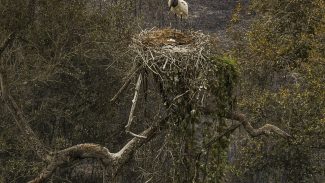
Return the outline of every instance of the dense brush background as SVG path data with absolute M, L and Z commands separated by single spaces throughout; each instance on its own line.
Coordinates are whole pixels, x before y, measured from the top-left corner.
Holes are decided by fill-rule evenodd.
M 31 126 L 46 145 L 55 149 L 62 149 L 76 144 L 88 142 L 96 143 L 106 146 L 113 152 L 119 150 L 131 137 L 124 132 L 133 95 L 133 84 L 117 102 L 111 103 L 111 99 L 125 80 L 129 70 L 133 65 L 128 46 L 133 35 L 143 29 L 155 27 L 161 28 L 170 26 L 185 29 L 201 30 L 217 38 L 220 54 L 236 59 L 239 72 L 239 81 L 236 88 L 238 107 L 247 114 L 255 127 L 268 123 L 272 123 L 289 132 L 294 137 L 289 141 L 275 137 L 266 137 L 250 138 L 242 128 L 238 130 L 226 140 L 218 143 L 212 153 L 215 157 L 212 165 L 210 162 L 206 182 L 253 183 L 293 183 L 308 182 L 323 183 L 325 174 L 325 17 L 325 3 L 321 0 L 189 0 L 189 19 L 185 22 L 177 22 L 173 15 L 168 14 L 167 0 L 38 0 L 33 22 L 28 25 L 27 1 L 19 0 L 0 0 L 0 42 L 4 41 L 11 32 L 24 27 L 11 49 L 4 52 L 0 60 L 0 67 L 8 72 L 9 89 L 23 110 Z M 0 102 L 0 182 L 25 182 L 36 176 L 44 165 L 33 155 L 33 151 L 27 146 L 4 105 Z M 173 139 L 164 133 L 138 151 L 135 156 L 116 176 L 116 182 L 179 182 L 184 179 L 177 177 L 182 175 L 171 171 L 170 166 L 175 160 L 165 139 Z M 103 168 L 97 159 L 80 161 L 72 166 L 60 169 L 51 179 L 52 182 L 103 182 Z M 149 94 L 148 104 L 141 97 L 137 118 L 148 119 L 137 125 L 138 131 L 150 124 L 150 117 L 155 113 L 157 101 L 154 94 Z

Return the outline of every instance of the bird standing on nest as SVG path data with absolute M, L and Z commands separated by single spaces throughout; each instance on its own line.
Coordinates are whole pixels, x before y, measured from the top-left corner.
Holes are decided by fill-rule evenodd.
M 184 17 L 185 20 L 188 16 L 188 5 L 186 1 L 182 0 L 168 0 L 169 11 L 174 12 L 176 16 L 180 17 L 181 21 L 182 21 Z

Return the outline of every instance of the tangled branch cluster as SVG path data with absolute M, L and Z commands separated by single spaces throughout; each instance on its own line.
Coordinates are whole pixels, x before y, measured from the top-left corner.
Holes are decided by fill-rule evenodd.
M 180 103 L 183 108 L 187 106 L 193 110 L 198 107 L 202 107 L 206 105 L 206 99 L 211 96 L 218 100 L 219 104 L 229 101 L 236 73 L 231 61 L 220 57 L 214 56 L 212 52 L 214 48 L 215 44 L 209 35 L 198 32 L 190 31 L 182 32 L 172 29 L 152 29 L 150 30 L 145 30 L 133 38 L 133 43 L 130 47 L 136 54 L 134 60 L 137 65 L 142 66 L 146 70 L 153 73 L 157 77 L 157 81 L 161 83 L 162 88 L 162 92 L 165 97 L 165 101 L 170 104 L 174 102 L 179 102 L 182 98 L 187 100 Z

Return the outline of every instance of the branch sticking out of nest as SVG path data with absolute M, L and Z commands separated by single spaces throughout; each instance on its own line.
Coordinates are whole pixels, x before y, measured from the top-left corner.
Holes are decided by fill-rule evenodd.
M 130 128 L 134 118 L 134 113 L 135 109 L 139 94 L 140 87 L 142 82 L 142 75 L 140 72 L 135 88 L 135 92 L 134 97 L 132 101 L 132 104 L 129 116 L 129 119 L 127 125 L 125 126 L 126 130 L 126 132 L 130 134 L 135 137 L 142 138 L 147 138 L 144 136 L 138 135 L 130 131 Z

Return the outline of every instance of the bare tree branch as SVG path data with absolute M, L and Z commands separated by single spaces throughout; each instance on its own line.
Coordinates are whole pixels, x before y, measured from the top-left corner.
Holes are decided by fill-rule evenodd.
M 276 126 L 270 124 L 266 124 L 263 126 L 257 129 L 254 129 L 251 125 L 246 119 L 245 115 L 239 112 L 235 112 L 231 113 L 226 116 L 227 118 L 235 120 L 241 122 L 241 123 L 245 129 L 252 137 L 256 137 L 262 135 L 268 135 L 272 133 L 273 132 L 285 138 L 291 137 L 290 135 L 282 130 Z
M 0 69 L 0 81 L 1 97 L 4 98 L 7 96 L 7 89 L 5 84 L 6 76 L 4 73 L 5 73 L 4 71 Z
M 143 66 L 138 66 L 140 67 L 133 69 L 135 70 L 130 73 L 132 74 L 129 74 L 128 78 L 122 86 L 110 101 L 113 102 L 118 98 L 121 93 L 125 90 L 132 80 L 134 76 L 134 74 L 136 74 L 142 67 Z
M 118 91 L 110 101 L 113 102 L 119 97 L 119 96 L 126 88 L 130 83 L 133 78 L 133 75 L 131 75 L 127 80 Z
M 63 150 L 59 151 L 53 155 L 53 157 L 46 168 L 34 179 L 28 182 L 31 183 L 40 183 L 45 181 L 54 173 L 56 169 L 60 167 L 73 162 L 73 161 L 80 160 L 86 158 L 95 158 L 100 160 L 103 162 L 104 166 L 109 167 L 113 170 L 112 174 L 115 174 L 118 169 L 122 166 L 132 157 L 133 153 L 145 143 L 149 141 L 155 137 L 160 126 L 154 126 L 156 127 L 151 127 L 147 129 L 140 134 L 142 136 L 146 136 L 146 139 L 140 138 L 135 137 L 128 142 L 121 150 L 116 153 L 112 153 L 106 148 L 97 144 L 81 144 L 70 147 Z
M 109 164 L 112 163 L 114 158 L 112 153 L 110 153 L 108 149 L 99 145 L 95 144 L 79 144 L 60 151 L 54 154 L 53 158 L 52 159 L 46 168 L 33 180 L 29 181 L 29 183 L 40 183 L 45 181 L 53 174 L 56 169 L 64 164 L 67 164 L 71 162 L 79 159 L 90 158 L 97 158 L 102 160 L 105 164 Z
M 128 122 L 126 126 L 125 125 L 126 131 L 128 131 L 130 130 L 130 127 L 134 118 L 134 115 L 133 114 L 135 109 L 139 94 L 139 92 L 142 80 L 142 74 L 140 73 L 138 77 L 138 78 L 135 88 L 135 92 L 134 97 L 132 101 L 132 104 L 129 116 Z
M 135 137 L 142 138 L 147 138 L 147 137 L 136 134 L 130 131 L 128 131 L 126 132 Z
M 135 88 L 135 92 L 134 97 L 132 101 L 132 104 L 129 116 L 128 122 L 126 126 L 125 125 L 126 131 L 126 132 L 130 134 L 135 137 L 142 138 L 146 138 L 145 136 L 139 135 L 136 134 L 130 131 L 130 128 L 134 118 L 134 112 L 136 107 L 137 99 L 138 101 L 139 92 L 142 81 L 142 74 L 140 73 L 138 77 L 138 78 Z
M 17 126 L 23 134 L 26 141 L 33 149 L 37 153 L 38 157 L 45 161 L 49 161 L 50 156 L 47 149 L 31 128 L 28 123 L 28 122 L 23 114 L 23 112 L 14 99 L 10 94 L 7 88 L 6 69 L 1 67 L 0 72 L 0 77 L 1 97 L 5 104 L 8 109 L 12 115 L 15 121 Z M 30 0 L 28 3 L 26 15 L 28 20 L 24 22 L 21 27 L 11 33 L 5 40 L 2 44 L 0 48 L 0 58 L 5 50 L 11 47 L 17 35 L 29 26 L 33 21 L 35 17 L 36 3 L 37 0 Z
M 208 148 L 209 147 L 214 143 L 219 140 L 224 136 L 229 134 L 236 130 L 236 129 L 240 127 L 241 124 L 240 123 L 236 123 L 234 124 L 227 129 L 222 133 L 219 135 L 212 138 L 209 142 L 204 145 L 205 148 Z
M 227 118 L 235 120 L 240 122 L 241 123 L 236 123 L 232 125 L 222 133 L 219 135 L 214 137 L 207 143 L 203 146 L 206 148 L 210 147 L 211 145 L 220 139 L 224 136 L 230 134 L 242 125 L 249 134 L 253 137 L 259 136 L 262 135 L 268 135 L 272 132 L 274 132 L 281 136 L 285 138 L 291 137 L 290 135 L 277 127 L 273 125 L 269 124 L 267 124 L 262 127 L 258 129 L 254 129 L 251 125 L 246 119 L 245 115 L 241 113 L 237 112 L 235 112 L 226 116 Z
M 1 95 L 2 99 L 4 102 L 6 106 L 12 115 L 15 121 L 17 126 L 23 134 L 27 142 L 31 146 L 38 156 L 40 158 L 45 161 L 49 161 L 48 151 L 45 147 L 44 145 L 39 139 L 29 125 L 28 122 L 24 116 L 22 111 L 18 106 L 16 102 L 6 89 L 6 78 L 4 72 L 5 71 L 0 71 L 0 77 Z
M 6 48 L 11 46 L 14 41 L 14 40 L 16 36 L 16 32 L 13 32 L 10 34 L 9 35 L 2 44 L 0 48 L 0 58 L 2 54 L 4 52 Z

